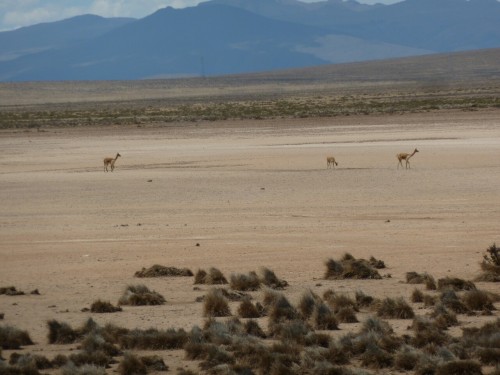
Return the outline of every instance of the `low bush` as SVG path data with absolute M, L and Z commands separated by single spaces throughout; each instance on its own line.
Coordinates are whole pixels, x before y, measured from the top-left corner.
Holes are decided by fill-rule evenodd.
M 386 298 L 380 302 L 376 310 L 379 317 L 393 319 L 412 319 L 415 315 L 413 309 L 405 302 L 403 298 L 399 298 L 395 299 L 391 298 Z
M 208 272 L 199 269 L 195 275 L 195 284 L 202 284 L 213 285 L 228 284 L 227 280 L 221 271 L 217 268 L 211 267 Z
M 141 284 L 137 285 L 131 285 L 127 286 L 122 296 L 118 301 L 118 305 L 129 305 L 133 306 L 150 305 L 161 305 L 165 303 L 165 300 L 163 296 L 155 291 L 151 291 L 144 285 Z
M 414 303 L 420 303 L 424 301 L 424 295 L 422 291 L 418 289 L 414 289 L 411 296 L 411 301 Z
M 443 290 L 452 289 L 456 291 L 471 290 L 476 290 L 476 286 L 475 285 L 472 281 L 467 281 L 459 278 L 455 278 L 445 277 L 447 278 L 438 279 L 438 287 L 437 285 L 438 290 L 443 291 Z
M 216 289 L 211 289 L 205 297 L 204 304 L 204 317 L 219 317 L 230 316 L 231 314 L 227 299 L 224 296 L 220 290 Z
M 260 289 L 260 280 L 255 272 L 251 272 L 247 275 L 241 274 L 232 274 L 230 277 L 230 287 L 235 290 L 242 291 L 254 291 Z
M 358 306 L 361 307 L 368 307 L 372 305 L 372 303 L 376 300 L 372 297 L 367 295 L 361 291 L 356 291 L 355 295 L 355 299 Z
M 500 282 L 500 253 L 498 248 L 494 242 L 486 251 L 487 253 L 483 256 L 483 260 L 481 263 L 481 268 L 483 272 L 476 280 L 480 281 L 495 282 Z
M 10 286 L 6 287 L 0 287 L 0 295 L 4 295 L 13 296 L 22 295 L 26 294 L 22 291 L 18 291 L 14 286 Z
M 370 263 L 370 262 L 363 259 L 356 259 L 349 254 L 345 254 L 341 260 L 337 261 L 330 259 L 326 262 L 327 269 L 323 278 L 332 280 L 339 279 L 380 279 L 382 278 L 378 272 Z
M 120 362 L 117 370 L 119 375 L 147 375 L 147 369 L 143 362 L 135 355 L 131 353 L 126 353 L 123 358 Z
M 241 303 L 238 308 L 238 315 L 242 318 L 259 318 L 261 315 L 259 311 L 255 305 L 251 302 L 249 298 L 245 298 Z
M 442 292 L 440 296 L 440 300 L 443 305 L 451 310 L 456 313 L 461 314 L 467 313 L 470 311 L 465 304 L 461 301 L 456 293 L 453 289 L 447 289 Z
M 19 349 L 23 346 L 30 345 L 34 344 L 29 335 L 28 332 L 9 325 L 0 326 L 0 348 L 5 349 Z
M 490 311 L 495 309 L 495 308 L 491 300 L 489 295 L 485 291 L 477 290 L 472 290 L 464 293 L 461 299 L 467 308 L 471 310 L 478 311 Z
M 97 300 L 92 303 L 90 310 L 93 313 L 112 313 L 122 311 L 122 308 L 118 306 L 114 306 L 108 301 Z
M 177 276 L 188 277 L 193 276 L 192 271 L 187 268 L 182 268 L 182 269 L 174 267 L 168 267 L 156 264 L 147 269 L 143 267 L 141 271 L 137 271 L 134 276 L 136 277 L 143 278 L 160 277 Z
M 453 360 L 439 365 L 436 370 L 435 375 L 482 375 L 481 365 L 475 361 L 469 360 Z
M 144 330 L 136 329 L 128 331 L 127 333 L 119 337 L 118 342 L 121 348 L 125 349 L 148 350 L 162 350 L 181 349 L 188 341 L 188 333 L 182 329 L 177 330 L 173 328 L 161 330 L 154 328 Z
M 265 285 L 270 288 L 275 289 L 284 289 L 287 285 L 288 287 L 288 282 L 285 281 L 278 278 L 273 271 L 265 267 L 261 267 L 259 271 L 260 275 L 259 281 L 264 285 Z

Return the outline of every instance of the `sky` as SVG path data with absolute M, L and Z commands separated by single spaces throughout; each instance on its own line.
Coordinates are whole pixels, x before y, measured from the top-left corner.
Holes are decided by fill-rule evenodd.
M 123 17 L 142 18 L 152 13 L 161 8 L 169 6 L 176 8 L 182 8 L 190 6 L 195 6 L 203 0 L 0 0 L 0 31 L 5 31 L 44 22 L 51 22 L 83 14 L 93 14 L 105 17 Z M 361 3 L 372 4 L 377 3 L 392 4 L 403 0 L 356 0 Z M 299 0 L 306 2 L 314 2 L 319 0 Z

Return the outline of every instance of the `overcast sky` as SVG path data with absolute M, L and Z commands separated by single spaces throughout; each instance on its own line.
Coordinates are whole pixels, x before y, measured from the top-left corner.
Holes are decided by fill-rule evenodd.
M 125 17 L 142 18 L 161 8 L 168 6 L 179 8 L 196 5 L 203 0 L 0 0 L 0 31 L 10 30 L 25 26 L 43 22 L 50 22 L 63 19 L 82 14 L 94 14 L 106 17 Z M 402 1 L 403 0 L 358 0 L 358 2 L 370 4 L 379 3 L 390 4 Z M 300 0 L 306 2 L 314 2 L 318 0 Z

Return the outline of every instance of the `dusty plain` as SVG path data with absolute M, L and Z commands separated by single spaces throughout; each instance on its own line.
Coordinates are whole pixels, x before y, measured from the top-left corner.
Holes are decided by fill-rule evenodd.
M 438 292 L 426 291 L 422 285 L 406 284 L 406 272 L 428 273 L 437 280 L 448 276 L 473 281 L 481 271 L 480 263 L 490 244 L 500 244 L 500 83 L 499 50 L 463 54 L 327 67 L 265 76 L 191 80 L 127 82 L 2 83 L 0 87 L 0 288 L 13 286 L 27 294 L 18 296 L 0 295 L 0 325 L 26 330 L 36 344 L 0 351 L 0 356 L 8 360 L 13 352 L 40 354 L 50 359 L 79 352 L 79 344 L 49 344 L 47 322 L 52 318 L 78 328 L 90 318 L 102 326 L 109 323 L 130 329 L 191 329 L 205 324 L 204 303 L 195 301 L 213 288 L 209 285 L 194 285 L 194 277 L 135 278 L 135 272 L 156 265 L 190 269 L 193 273 L 215 267 L 227 277 L 268 268 L 289 284 L 282 292 L 294 306 L 309 289 L 320 296 L 329 289 L 352 296 L 359 291 L 379 299 L 404 297 L 418 316 L 428 316 L 432 308 L 410 301 L 415 287 L 438 297 Z M 379 280 L 325 280 L 326 261 L 342 257 L 346 253 L 365 260 L 372 256 L 386 263 Z M 85 311 L 98 299 L 116 304 L 128 285 L 143 284 L 166 297 L 164 306 L 123 306 L 123 312 L 101 314 Z M 459 323 L 446 331 L 458 339 L 465 327 L 477 327 L 499 319 L 498 283 L 475 282 L 478 289 L 498 294 L 492 313 L 457 314 Z M 181 369 L 202 373 L 198 361 L 187 360 L 184 349 L 153 351 L 132 351 L 136 355 L 158 354 L 175 374 Z M 339 330 L 321 331 L 337 339 L 350 332 L 356 332 L 374 312 L 363 308 L 357 315 L 360 323 L 340 323 Z M 411 335 L 411 319 L 387 319 L 398 336 Z M 396 153 L 413 151 L 419 150 L 411 160 L 411 169 L 398 168 Z M 120 153 L 114 172 L 103 172 L 103 158 Z M 400 374 L 391 366 L 379 370 L 363 368 L 369 373 Z M 326 157 L 334 154 L 339 164 L 327 170 Z M 253 291 L 253 302 L 262 301 L 264 291 Z M 257 319 L 262 329 L 268 330 L 267 316 Z M 229 302 L 232 315 L 237 316 L 238 302 Z M 498 373 L 492 366 L 483 366 L 483 374 Z M 47 369 L 42 373 L 61 374 L 60 369 Z M 106 373 L 118 372 L 117 362 Z
M 353 295 L 358 289 L 376 297 L 409 297 L 415 286 L 404 283 L 406 271 L 426 272 L 437 278 L 449 276 L 471 279 L 478 275 L 484 250 L 495 241 L 500 243 L 500 142 L 499 109 L 472 111 L 442 111 L 414 114 L 258 121 L 229 121 L 144 127 L 121 127 L 33 130 L 4 130 L 0 135 L 0 189 L 2 200 L 0 215 L 0 286 L 12 285 L 27 292 L 38 288 L 40 295 L 0 296 L 0 311 L 6 315 L 2 322 L 28 331 L 36 344 L 22 350 L 52 357 L 78 346 L 47 345 L 47 320 L 56 319 L 78 327 L 90 316 L 101 325 L 110 322 L 129 328 L 190 328 L 204 323 L 202 304 L 194 301 L 211 287 L 193 290 L 193 278 L 179 277 L 137 280 L 133 273 L 156 264 L 197 269 L 219 268 L 228 278 L 232 273 L 247 273 L 265 265 L 290 284 L 285 293 L 294 304 L 308 288 L 319 294 L 330 288 Z M 323 281 L 326 259 L 341 257 L 346 251 L 359 258 L 375 257 L 386 262 L 382 280 Z M 153 307 L 125 307 L 123 312 L 112 314 L 92 314 L 80 311 L 98 298 L 116 303 L 126 285 L 142 283 L 164 295 L 168 303 Z M 196 362 L 183 360 L 183 351 L 158 351 L 172 371 L 181 366 L 196 369 Z M 411 152 L 416 147 L 421 151 L 411 159 L 411 169 L 397 169 L 396 152 Z M 459 316 L 461 326 L 476 325 L 500 316 L 497 310 L 493 316 Z M 103 171 L 102 158 L 120 152 L 114 173 Z M 339 164 L 334 170 L 326 169 L 326 156 L 334 154 Z M 407 320 L 393 320 L 392 325 L 403 333 L 409 324 Z M 496 283 L 477 283 L 481 289 L 498 292 Z M 360 326 L 356 324 L 342 324 L 335 336 Z M 425 314 L 425 310 L 414 304 L 417 314 Z M 251 292 L 258 301 L 261 292 Z M 234 313 L 238 303 L 230 304 Z

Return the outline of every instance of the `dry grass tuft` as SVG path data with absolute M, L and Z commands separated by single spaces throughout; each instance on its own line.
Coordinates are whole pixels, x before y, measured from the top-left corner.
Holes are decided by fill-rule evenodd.
M 230 287 L 235 290 L 242 291 L 254 291 L 260 289 L 260 281 L 256 273 L 252 271 L 248 275 L 240 274 L 232 274 L 230 277 Z
M 386 298 L 380 302 L 376 310 L 378 316 L 383 318 L 396 319 L 412 319 L 415 315 L 413 309 L 405 302 L 403 298 L 399 298 L 395 299 L 391 298 Z
M 29 335 L 27 331 L 24 331 L 9 325 L 0 326 L 0 348 L 5 349 L 19 349 L 23 346 L 28 345 L 32 345 L 34 344 Z
M 118 304 L 121 305 L 141 306 L 144 305 L 161 305 L 165 303 L 164 297 L 158 293 L 154 291 L 150 291 L 145 285 L 140 284 L 138 285 L 131 285 L 127 286 L 122 296 L 119 300 Z
M 204 302 L 204 317 L 219 317 L 230 316 L 231 314 L 227 299 L 223 294 L 220 289 L 216 289 L 214 288 L 209 291 L 205 297 Z
M 238 315 L 242 318 L 259 318 L 261 315 L 261 313 L 257 308 L 250 300 L 249 298 L 245 298 L 241 303 L 238 308 Z
M 451 310 L 456 313 L 462 314 L 467 313 L 470 311 L 465 304 L 461 301 L 456 293 L 453 289 L 449 289 L 443 291 L 440 296 L 440 300 L 443 305 Z
M 355 323 L 359 322 L 359 321 L 356 316 L 356 312 L 353 307 L 349 306 L 345 307 L 341 307 L 335 314 L 335 317 L 339 322 L 344 323 Z
M 246 334 L 254 336 L 261 338 L 265 338 L 267 337 L 265 333 L 260 326 L 256 320 L 251 319 L 246 322 L 245 321 L 244 327 Z
M 468 291 L 463 294 L 461 299 L 467 308 L 474 311 L 489 311 L 495 310 L 493 303 L 490 298 L 490 295 L 484 291 L 480 290 L 471 290 L 473 291 Z
M 260 275 L 260 280 L 263 285 L 265 285 L 270 288 L 275 289 L 284 289 L 287 285 L 288 287 L 288 282 L 285 281 L 278 278 L 273 271 L 265 267 L 261 267 L 259 271 Z
M 156 264 L 147 269 L 142 267 L 142 270 L 135 273 L 135 277 L 143 278 L 176 276 L 188 277 L 193 276 L 192 271 L 186 268 L 167 267 L 160 265 Z
M 147 375 L 147 368 L 139 358 L 135 355 L 131 353 L 125 353 L 124 357 L 120 363 L 117 370 L 119 375 L 128 375 L 132 374 L 137 375 Z
M 439 365 L 436 370 L 435 375 L 482 375 L 481 365 L 475 361 L 469 360 L 453 360 Z
M 438 279 L 438 287 L 437 285 L 438 290 L 442 291 L 443 290 L 452 289 L 456 291 L 471 290 L 476 290 L 476 286 L 475 285 L 472 281 L 467 281 L 459 278 L 455 278 L 445 277 L 447 278 Z
M 424 302 L 424 295 L 422 291 L 418 289 L 414 289 L 411 296 L 411 302 L 416 303 L 420 303 Z
M 442 329 L 446 329 L 452 326 L 458 325 L 458 320 L 456 316 L 453 312 L 448 310 L 443 304 L 439 304 L 435 306 L 433 311 L 430 315 L 433 319 L 438 328 Z
M 362 307 L 368 307 L 372 305 L 375 300 L 372 296 L 369 296 L 364 293 L 361 291 L 356 291 L 355 297 L 357 305 L 357 306 Z
M 6 287 L 0 287 L 0 295 L 15 296 L 19 295 L 23 295 L 26 294 L 22 291 L 18 291 L 14 286 L 10 286 Z
M 220 285 L 229 283 L 221 271 L 217 268 L 211 267 L 208 272 L 199 269 L 195 275 L 195 279 L 194 284 Z
M 172 328 L 164 330 L 159 330 L 154 328 L 144 330 L 136 329 L 129 331 L 118 338 L 118 342 L 123 349 L 154 350 L 164 350 L 181 349 L 186 343 L 188 339 L 188 334 L 182 329 L 177 330 Z
M 412 345 L 418 348 L 422 348 L 431 345 L 442 346 L 446 344 L 451 340 L 450 336 L 446 335 L 435 323 L 428 319 L 423 317 L 416 317 L 413 322 L 411 327 L 414 333 L 414 337 L 410 341 Z
M 494 242 L 486 251 L 488 253 L 483 256 L 483 260 L 481 263 L 481 268 L 483 272 L 476 280 L 479 281 L 496 282 L 500 282 L 500 253 L 498 248 Z
M 378 272 L 370 263 L 370 262 L 363 259 L 355 259 L 351 254 L 345 254 L 341 260 L 337 261 L 330 259 L 326 262 L 327 269 L 323 278 L 332 280 L 339 279 L 380 279 L 382 278 Z
M 93 313 L 112 313 L 122 311 L 122 308 L 118 306 L 114 306 L 108 301 L 96 300 L 98 301 L 93 302 L 91 306 L 90 311 Z

